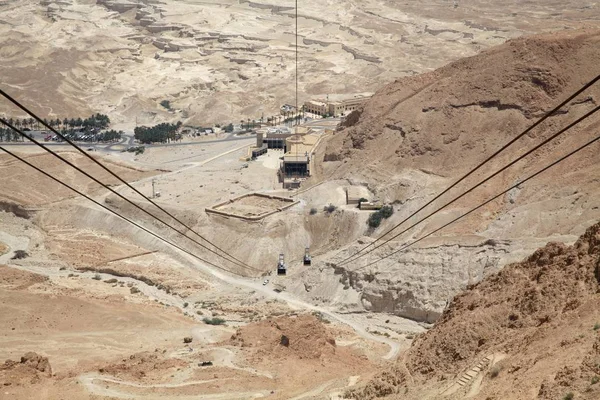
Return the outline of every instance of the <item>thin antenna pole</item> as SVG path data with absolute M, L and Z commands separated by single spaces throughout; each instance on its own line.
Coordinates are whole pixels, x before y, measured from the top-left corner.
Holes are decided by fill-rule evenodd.
M 295 0 L 295 24 L 296 32 L 295 36 L 296 44 L 296 66 L 295 64 L 296 72 L 296 77 L 295 81 L 296 89 L 296 116 L 294 117 L 295 125 L 295 140 L 299 140 L 298 134 L 298 130 L 299 120 L 297 119 L 299 111 L 299 103 L 298 99 L 299 95 L 298 84 L 298 73 L 299 75 L 298 66 L 299 53 L 298 48 L 298 0 Z M 295 160 L 298 161 L 298 153 L 299 143 L 296 143 L 296 155 Z M 296 196 L 297 196 L 299 188 L 300 183 L 299 182 L 299 177 L 295 177 L 298 179 L 297 185 Z
M 298 90 L 298 61 L 299 57 L 298 50 L 298 0 L 296 0 L 295 4 L 296 8 L 295 10 L 296 14 L 295 18 L 296 30 L 295 41 L 296 39 L 296 66 L 295 64 L 296 72 L 296 77 L 295 81 L 296 85 L 296 113 L 300 112 L 299 111 Z M 298 121 L 296 119 L 296 126 L 298 125 Z M 296 129 L 296 134 L 297 132 L 297 127 Z

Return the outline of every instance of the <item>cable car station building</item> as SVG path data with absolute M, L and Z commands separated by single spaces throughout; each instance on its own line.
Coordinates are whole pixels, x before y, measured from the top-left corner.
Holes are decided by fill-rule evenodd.
M 310 132 L 304 128 L 298 128 L 298 133 L 287 138 L 285 147 L 286 151 L 280 166 L 280 179 L 283 183 L 284 188 L 296 188 L 300 186 L 301 182 L 310 176 L 314 163 L 314 152 L 321 136 Z
M 294 127 L 296 133 L 292 133 L 288 128 L 275 128 L 264 130 L 259 130 L 256 137 L 257 141 L 256 146 L 251 149 L 252 154 L 251 158 L 255 159 L 261 155 L 266 153 L 269 149 L 282 149 L 284 152 L 278 173 L 279 181 L 283 183 L 283 188 L 296 188 L 300 186 L 301 182 L 311 176 L 311 172 L 314 166 L 313 161 L 313 155 L 320 140 L 324 135 L 318 134 L 306 127 Z

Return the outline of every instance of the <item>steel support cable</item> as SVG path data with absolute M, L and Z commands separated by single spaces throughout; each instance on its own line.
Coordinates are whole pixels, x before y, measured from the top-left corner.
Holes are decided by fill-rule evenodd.
M 168 216 L 180 224 L 195 235 L 209 244 L 219 251 L 225 254 L 232 259 L 250 268 L 252 268 L 242 261 L 238 259 L 204 237 L 171 213 L 146 196 L 103 164 L 90 155 L 65 136 L 60 133 L 11 96 L 1 89 L 0 90 L 0 94 L 15 105 L 38 121 L 40 123 L 62 139 L 75 148 L 82 154 L 118 180 Z
M 392 256 L 393 255 L 408 248 L 445 228 L 488 204 L 504 195 L 510 191 L 521 186 L 526 182 L 534 178 L 563 161 L 589 146 L 600 140 L 600 136 L 593 139 L 540 170 L 524 179 L 520 182 L 501 192 L 488 200 L 456 218 L 424 236 L 410 243 L 405 245 L 389 254 L 353 271 L 356 272 L 366 268 Z
M 427 207 L 467 178 L 498 155 L 554 114 L 566 105 L 571 101 L 600 80 L 600 75 L 598 75 L 584 86 L 553 109 L 548 112 L 538 120 L 534 124 L 530 126 L 491 155 L 486 158 L 475 167 L 429 201 L 393 227 L 381 235 L 373 242 L 363 247 L 359 250 L 341 261 L 340 265 L 350 259 L 359 254 L 379 241 L 403 224 L 409 220 L 418 213 Z
M 92 202 L 96 205 L 111 213 L 142 230 L 165 243 L 205 263 L 223 271 L 242 277 L 245 277 L 242 275 L 228 270 L 218 265 L 204 259 L 196 255 L 174 243 L 164 238 L 132 220 L 111 209 L 78 190 L 48 173 L 19 156 L 0 146 L 0 150 L 1 150 L 51 179 L 81 196 Z
M 0 123 L 19 133 L 22 136 L 27 138 L 35 144 L 87 177 L 111 192 L 128 203 L 164 225 L 172 229 L 179 234 L 201 247 L 231 263 L 240 267 L 259 271 L 240 262 L 233 261 L 220 254 L 194 239 L 188 236 L 183 232 L 161 219 L 134 202 L 100 181 L 49 148 L 43 145 L 36 140 L 28 136 L 23 132 L 2 118 L 0 118 Z
M 339 266 L 347 264 L 355 261 L 372 252 L 425 221 L 442 210 L 473 191 L 495 177 L 521 160 L 547 144 L 600 110 L 600 106 L 597 106 L 586 114 L 551 136 L 546 139 L 520 156 L 467 190 L 442 206 L 438 208 L 410 226 L 374 247 L 350 260 L 336 264 Z
M 297 117 L 299 114 L 299 100 L 298 79 L 299 75 L 298 66 L 299 59 L 298 42 L 298 0 L 296 0 L 295 5 L 295 95 L 296 109 Z M 296 135 L 297 133 L 297 128 L 299 120 L 296 120 Z

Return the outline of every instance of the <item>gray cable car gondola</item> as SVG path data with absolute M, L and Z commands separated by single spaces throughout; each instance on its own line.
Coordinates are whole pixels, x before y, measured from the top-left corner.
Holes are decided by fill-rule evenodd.
M 284 254 L 280 254 L 279 257 L 279 259 L 277 267 L 277 275 L 286 275 L 287 271 L 287 268 L 284 261 Z
M 303 260 L 303 264 L 306 266 L 310 266 L 311 264 L 311 257 L 309 253 L 309 247 L 305 248 L 305 254 Z

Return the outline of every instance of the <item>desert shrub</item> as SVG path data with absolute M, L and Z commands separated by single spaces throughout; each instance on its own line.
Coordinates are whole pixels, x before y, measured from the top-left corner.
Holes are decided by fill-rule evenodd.
M 112 284 L 117 283 L 117 279 L 113 278 L 103 281 L 108 284 Z
M 186 344 L 188 344 L 192 342 L 193 340 L 193 338 L 191 337 L 184 337 L 183 342 Z
M 189 304 L 187 303 L 189 302 L 184 302 L 183 307 L 183 308 L 187 308 Z
M 367 221 L 368 225 L 372 228 L 376 228 L 380 226 L 382 219 L 382 217 L 380 213 L 378 212 L 373 212 L 369 217 Z
M 100 280 L 102 279 L 100 274 L 96 274 L 91 278 L 95 280 Z
M 204 323 L 211 325 L 223 325 L 227 322 L 224 319 L 216 317 L 211 318 L 207 317 L 206 316 L 203 320 Z
M 599 382 L 600 382 L 600 377 L 598 376 L 594 376 L 591 380 L 591 384 L 593 385 Z
M 360 208 L 361 203 L 364 202 L 368 202 L 368 199 L 364 198 L 360 198 L 358 201 L 358 203 L 357 207 Z
M 318 210 L 317 209 L 313 207 L 313 208 L 310 209 L 310 215 L 314 215 L 317 214 Z
M 330 203 L 330 204 L 324 207 L 324 211 L 328 213 L 333 213 L 337 208 L 336 206 Z
M 600 323 L 595 323 L 595 324 L 593 328 L 594 331 L 596 331 L 600 329 Z
M 381 209 L 375 212 L 370 215 L 367 221 L 369 227 L 374 228 L 379 227 L 383 219 L 386 219 L 392 216 L 394 211 L 392 206 L 383 206 Z
M 82 272 L 91 271 L 96 271 L 102 273 L 108 274 L 119 277 L 126 277 L 135 279 L 145 283 L 150 286 L 157 286 L 157 283 L 153 281 L 145 276 L 141 275 L 135 275 L 135 274 L 118 271 L 111 268 L 98 268 L 100 269 L 89 267 L 81 267 L 77 269 Z
M 160 103 L 160 105 L 164 107 L 165 109 L 170 110 L 171 108 L 170 101 L 168 100 L 162 100 Z
M 140 292 L 140 290 L 136 287 L 135 286 L 130 288 L 130 293 L 132 294 L 136 294 Z
M 387 206 L 383 206 L 379 212 L 381 214 L 382 218 L 386 219 L 392 216 L 394 212 L 393 207 L 386 205 Z
M 145 151 L 145 146 L 134 146 L 127 148 L 126 152 L 132 152 L 136 154 L 134 155 L 139 155 L 144 153 Z
M 17 260 L 26 258 L 30 255 L 28 253 L 22 250 L 16 250 L 15 253 L 11 259 L 13 260 Z
M 573 400 L 574 398 L 574 394 L 571 392 L 567 393 L 563 398 L 563 400 Z

